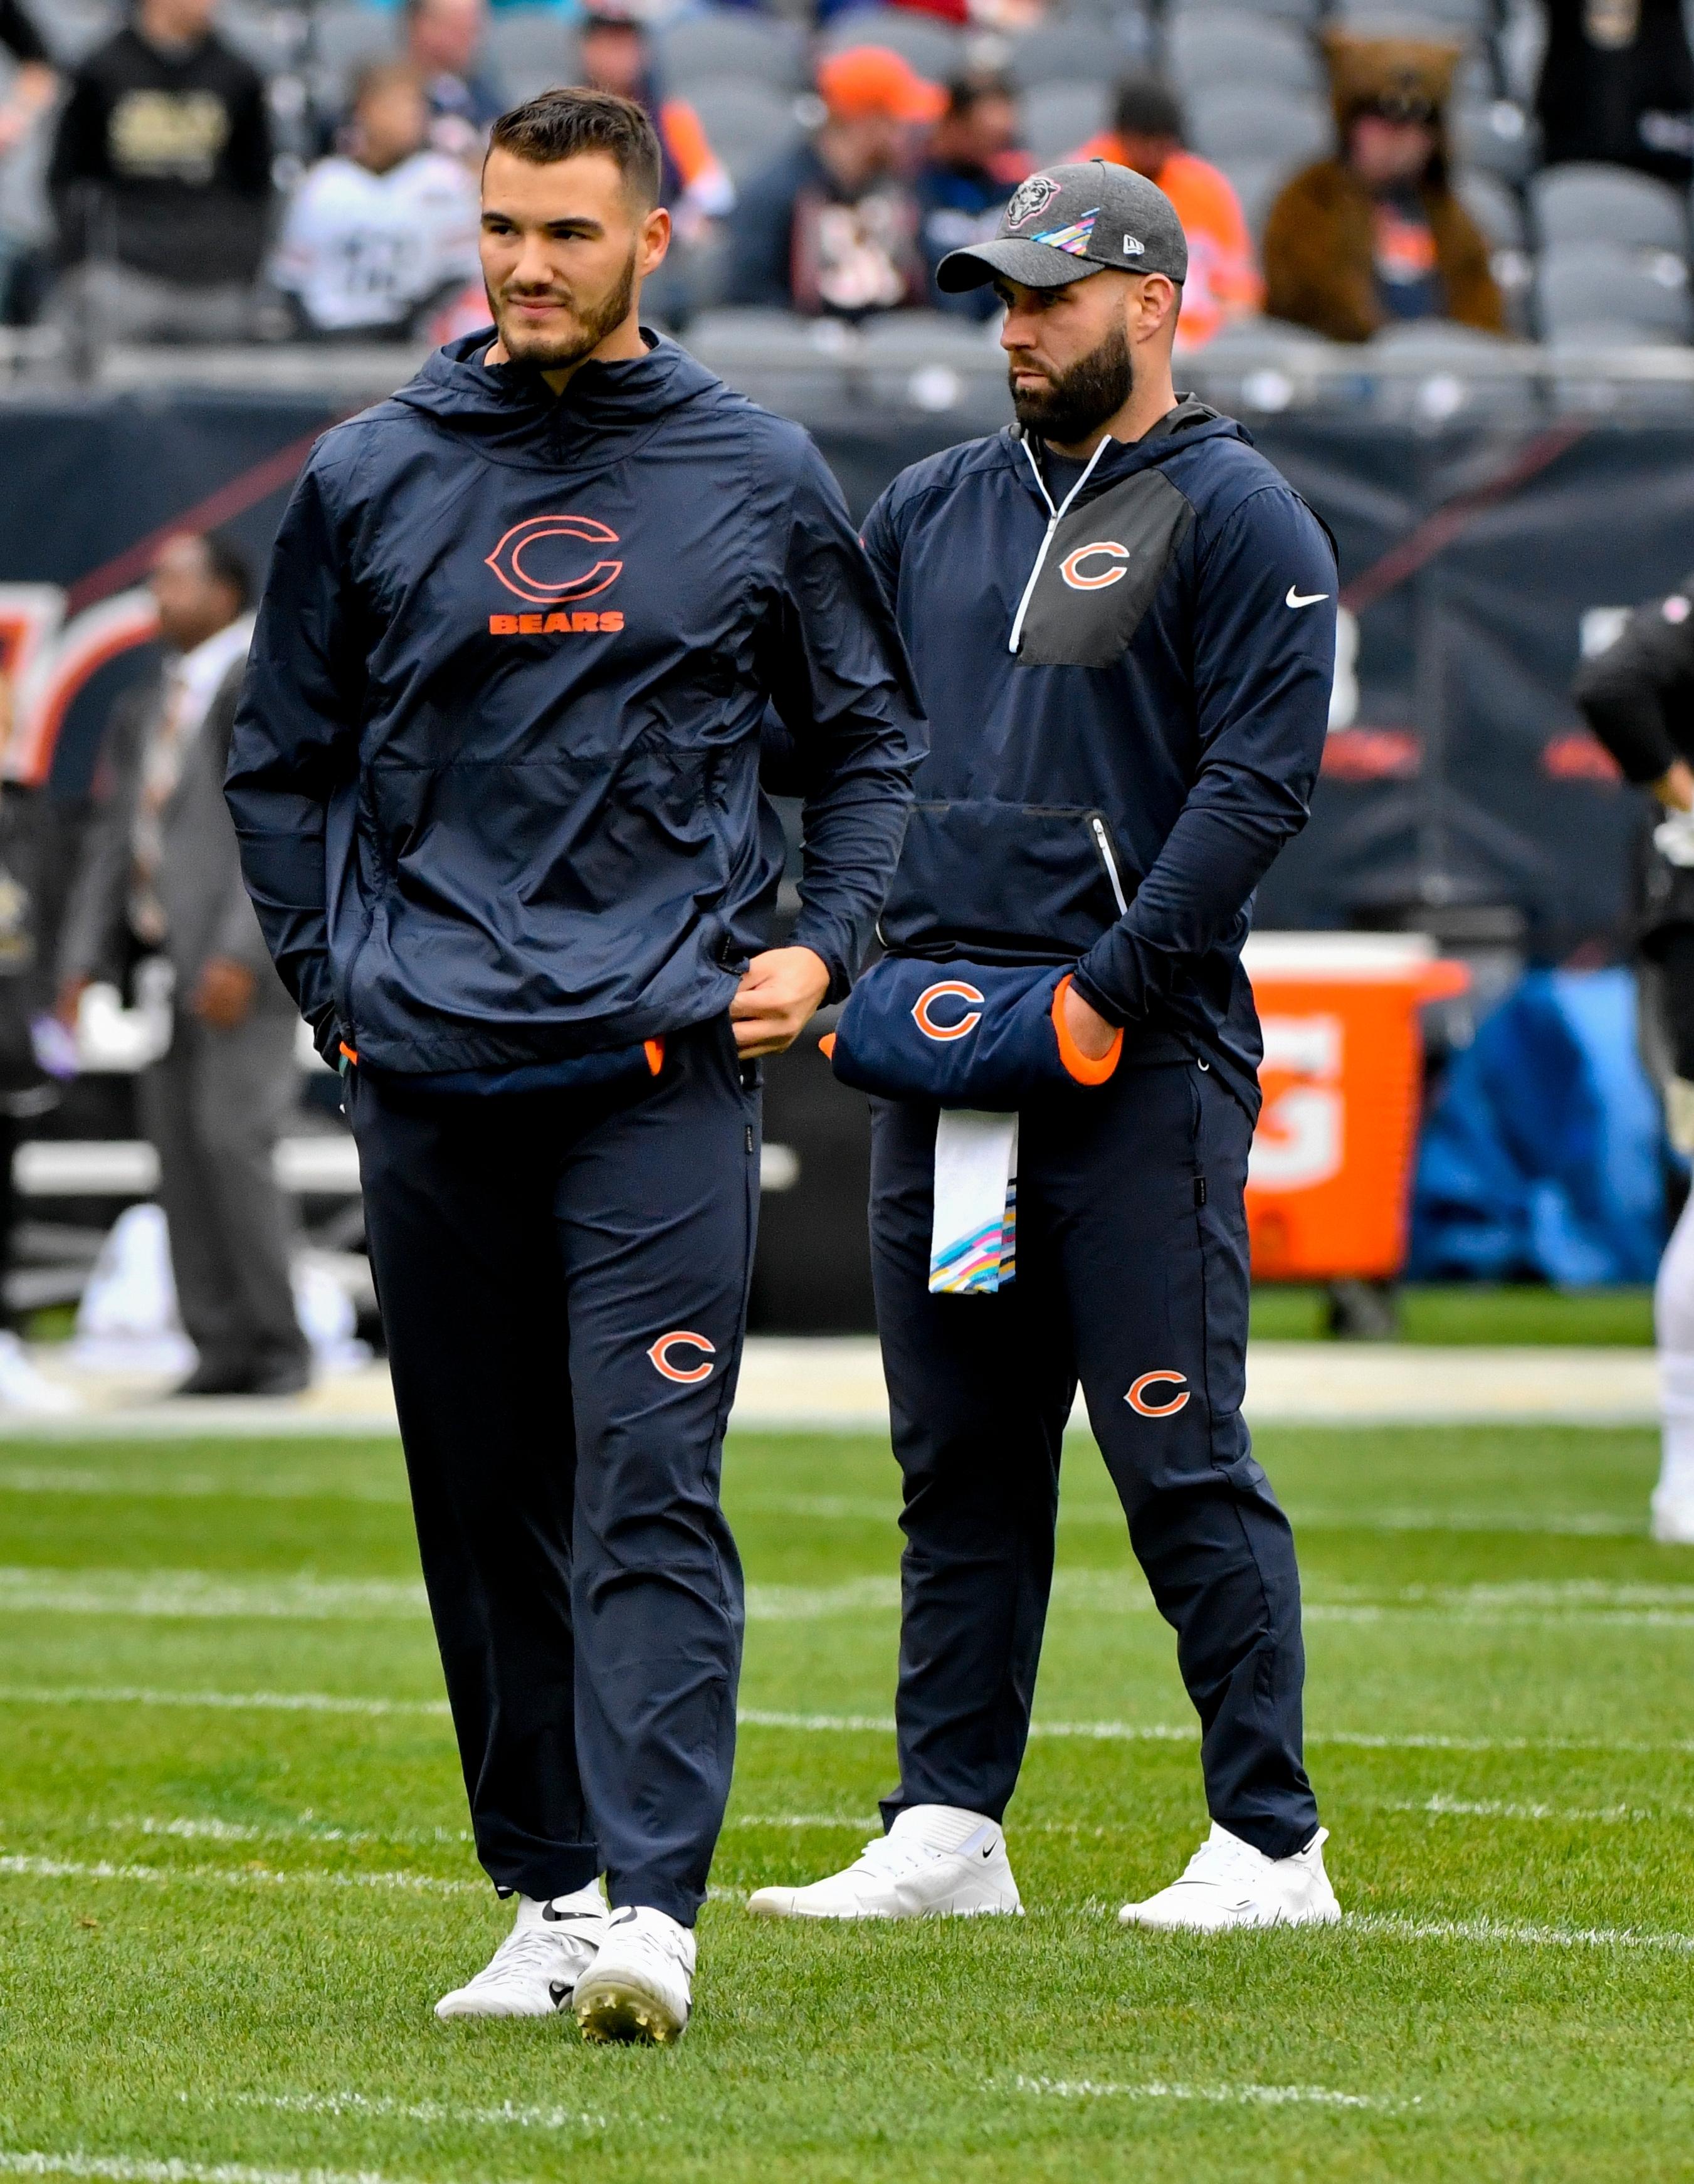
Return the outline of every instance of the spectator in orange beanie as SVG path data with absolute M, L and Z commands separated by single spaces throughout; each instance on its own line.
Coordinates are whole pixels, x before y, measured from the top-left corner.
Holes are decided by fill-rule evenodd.
M 1189 268 L 1177 337 L 1178 352 L 1195 350 L 1208 341 L 1230 320 L 1260 309 L 1263 293 L 1250 234 L 1234 188 L 1222 171 L 1184 148 L 1182 107 L 1171 87 L 1155 77 L 1136 75 L 1119 84 L 1113 126 L 1067 156 L 1073 162 L 1097 158 L 1131 168 L 1157 185 L 1175 207 L 1189 245 Z

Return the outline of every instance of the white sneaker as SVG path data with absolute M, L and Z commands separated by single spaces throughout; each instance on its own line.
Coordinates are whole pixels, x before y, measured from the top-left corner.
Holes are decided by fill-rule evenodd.
M 597 1885 L 544 1902 L 519 1896 L 515 1923 L 486 1967 L 465 1986 L 443 1996 L 434 2007 L 437 2019 L 548 2017 L 567 2007 L 580 1978 L 593 1959 L 607 1924 L 608 1910 Z
M 48 1379 L 35 1363 L 18 1336 L 10 1331 L 0 1331 L 0 1412 L 40 1417 L 69 1416 L 82 1409 L 81 1399 L 73 1390 Z
M 1662 1485 L 1654 1490 L 1651 1501 L 1651 1535 L 1655 1541 L 1663 1544 L 1694 1545 L 1694 1498 L 1686 1494 L 1668 1493 Z
M 1123 1905 L 1118 1914 L 1120 1924 L 1158 1929 L 1204 1931 L 1338 1921 L 1342 1914 L 1323 1865 L 1322 1849 L 1328 1831 L 1320 1828 L 1304 1850 L 1274 1861 L 1214 1822 L 1208 1836 L 1179 1880 L 1142 1903 Z
M 572 2008 L 583 2036 L 593 2041 L 667 2044 L 680 2037 L 688 2020 L 696 1953 L 695 1935 L 670 1915 L 647 1907 L 622 1907 L 611 1914 L 597 1954 L 577 1985 Z
M 1022 1914 L 1023 1908 L 1000 1826 L 980 1814 L 945 1806 L 916 1806 L 899 1813 L 886 1836 L 871 1841 L 853 1866 L 816 1883 L 800 1887 L 765 1887 L 749 1897 L 748 1910 L 766 1916 L 824 1919 L 901 1919 L 934 1915 Z

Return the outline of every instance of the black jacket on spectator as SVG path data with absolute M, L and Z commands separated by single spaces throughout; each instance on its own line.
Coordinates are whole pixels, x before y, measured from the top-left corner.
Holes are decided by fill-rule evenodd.
M 1544 0 L 1549 36 L 1535 99 L 1546 162 L 1593 161 L 1620 163 L 1685 187 L 1694 175 L 1694 62 L 1678 0 Z
M 182 53 L 162 53 L 128 26 L 97 49 L 79 66 L 59 129 L 49 180 L 67 262 L 109 257 L 142 274 L 197 287 L 253 280 L 266 247 L 272 148 L 262 79 L 250 64 L 214 35 Z
M 841 185 L 809 142 L 784 153 L 748 183 L 733 213 L 727 303 L 854 318 L 926 301 L 926 276 L 918 247 L 918 206 L 909 186 L 887 176 L 855 189 Z

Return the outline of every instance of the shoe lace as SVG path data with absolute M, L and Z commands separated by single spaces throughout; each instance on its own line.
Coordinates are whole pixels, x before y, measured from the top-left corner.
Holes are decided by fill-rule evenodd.
M 1176 1886 L 1221 1886 L 1250 1881 L 1261 1862 L 1251 1846 L 1228 1838 L 1208 1837 L 1193 1855 Z
M 855 1864 L 856 1868 L 892 1880 L 900 1879 L 932 1862 L 938 1854 L 933 1847 L 911 1836 L 889 1834 L 868 1841 Z

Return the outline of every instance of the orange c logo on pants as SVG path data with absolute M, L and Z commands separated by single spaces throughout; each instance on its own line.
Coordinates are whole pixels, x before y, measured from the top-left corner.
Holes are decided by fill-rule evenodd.
M 1160 1369 L 1144 1373 L 1134 1381 L 1124 1399 L 1138 1414 L 1149 1418 L 1159 1418 L 1173 1415 L 1184 1408 L 1190 1399 L 1185 1375 L 1171 1369 Z M 1169 1401 L 1153 1402 L 1147 1401 L 1147 1390 L 1162 1384 L 1170 1384 L 1181 1388 L 1184 1391 Z
M 710 1362 L 702 1362 L 689 1368 L 671 1364 L 668 1352 L 676 1346 L 690 1347 L 704 1354 L 707 1361 L 715 1357 L 715 1346 L 701 1334 L 686 1330 L 675 1330 L 660 1336 L 646 1352 L 660 1375 L 673 1382 L 688 1384 L 701 1382 L 710 1377 L 715 1368 Z
M 969 1004 L 982 1005 L 984 996 L 978 989 L 960 979 L 939 981 L 923 990 L 912 1007 L 911 1015 L 920 1031 L 928 1038 L 942 1043 L 955 1040 L 971 1033 L 981 1020 L 980 1006 L 968 1010 L 953 1023 L 936 1022 L 930 1012 L 934 1003 L 952 997 Z

